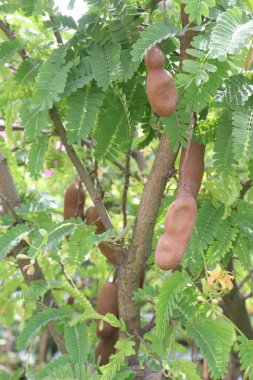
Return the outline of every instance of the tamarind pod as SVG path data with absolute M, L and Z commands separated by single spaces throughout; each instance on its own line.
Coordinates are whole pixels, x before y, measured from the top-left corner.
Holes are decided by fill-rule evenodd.
M 150 105 L 154 112 L 161 116 L 166 117 L 170 116 L 175 112 L 177 104 L 178 98 L 175 81 L 174 80 L 169 72 L 163 68 L 159 69 L 155 69 L 149 70 L 147 78 L 147 95 Z
M 73 183 L 67 188 L 67 189 L 64 196 L 64 220 L 74 217 L 75 218 L 80 217 L 83 221 L 84 219 L 84 208 L 86 196 L 85 197 L 85 192 L 82 187 L 77 181 Z
M 113 283 L 107 281 L 101 288 L 99 292 L 96 308 L 97 313 L 104 315 L 108 313 L 111 313 L 118 317 L 119 312 L 118 309 L 118 291 L 117 286 Z M 115 328 L 108 323 L 103 321 L 103 327 L 101 331 L 99 328 L 100 324 L 100 320 L 96 321 L 97 325 L 96 333 L 98 337 L 104 338 L 108 338 L 115 332 Z
M 99 365 L 102 366 L 108 364 L 111 355 L 115 354 L 116 351 L 115 346 L 116 343 L 119 338 L 119 329 L 115 329 L 115 330 L 111 336 L 107 339 L 101 339 L 96 347 L 95 352 L 95 356 L 96 362 L 100 360 L 100 361 Z
M 96 234 L 100 234 L 105 232 L 106 230 L 101 220 L 97 210 L 95 206 L 90 206 L 86 211 L 86 221 L 87 225 L 97 225 Z
M 100 234 L 105 232 L 106 230 L 100 218 L 96 208 L 95 206 L 90 206 L 86 211 L 86 221 L 87 225 L 97 225 L 96 234 Z M 101 252 L 107 259 L 112 265 L 116 266 L 117 264 L 117 254 L 115 250 L 107 245 L 103 244 L 105 243 L 100 243 L 98 246 Z
M 164 270 L 170 270 L 175 268 L 180 262 L 188 244 L 196 222 L 197 212 L 197 206 L 194 198 L 190 195 L 186 193 L 182 193 L 182 195 L 173 202 L 167 213 L 165 221 L 165 231 L 158 242 L 155 255 L 155 261 L 158 267 Z
M 165 56 L 163 52 L 161 50 L 158 45 L 156 45 L 148 51 L 144 59 L 145 63 L 145 67 L 146 66 L 148 70 L 157 69 L 163 68 L 165 63 Z
M 107 259 L 112 265 L 116 266 L 117 264 L 117 255 L 116 251 L 112 248 L 108 246 L 103 243 L 100 243 L 98 246 L 101 252 Z
M 182 149 L 179 167 L 179 180 L 178 187 L 177 196 L 181 196 L 182 192 L 186 192 L 190 194 L 196 200 L 201 184 L 203 176 L 204 170 L 204 165 L 205 145 L 195 142 L 191 143 L 188 152 L 187 159 L 184 164 L 184 162 L 186 155 L 186 149 Z
M 150 105 L 154 111 L 159 115 L 165 117 L 169 116 L 175 112 L 178 99 L 177 91 L 175 82 L 171 75 L 168 71 L 164 69 L 165 57 L 163 53 L 157 45 L 149 50 L 145 58 L 145 64 L 148 70 L 147 81 L 147 95 Z

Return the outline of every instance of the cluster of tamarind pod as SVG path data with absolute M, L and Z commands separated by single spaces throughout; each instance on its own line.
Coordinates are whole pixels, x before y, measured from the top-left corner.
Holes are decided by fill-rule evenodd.
M 64 220 L 74 217 L 80 217 L 83 221 L 85 220 L 87 225 L 96 225 L 96 234 L 104 233 L 106 230 L 100 218 L 95 206 L 88 207 L 84 215 L 85 198 L 86 200 L 85 192 L 80 181 L 75 181 L 66 190 L 64 198 Z M 101 322 L 97 320 L 97 326 L 96 331 L 97 335 L 100 339 L 95 351 L 95 357 L 100 363 L 100 365 L 104 365 L 108 363 L 111 355 L 115 353 L 115 345 L 119 337 L 119 329 L 113 327 L 106 322 L 103 322 L 101 327 Z M 96 309 L 97 313 L 103 315 L 110 313 L 118 317 L 118 291 L 115 283 L 107 281 L 100 290 L 98 297 Z M 117 266 L 117 252 L 111 247 L 101 242 L 98 246 L 101 252 L 113 266 Z
M 187 148 L 182 150 L 179 168 L 179 181 L 176 199 L 170 207 L 166 215 L 164 233 L 159 240 L 157 245 L 155 257 L 155 262 L 161 269 L 166 270 L 174 269 L 179 264 L 186 249 L 193 231 L 196 222 L 197 212 L 196 200 L 200 187 L 204 170 L 204 162 L 205 146 L 200 143 L 190 143 Z M 147 53 L 145 57 L 145 64 L 148 70 L 147 81 L 147 95 L 151 108 L 160 116 L 167 117 L 173 114 L 176 110 L 178 98 L 175 82 L 170 73 L 164 69 L 165 57 L 158 45 L 154 45 Z

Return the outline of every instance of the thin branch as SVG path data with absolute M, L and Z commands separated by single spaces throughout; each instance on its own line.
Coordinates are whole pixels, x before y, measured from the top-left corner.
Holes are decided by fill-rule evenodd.
M 243 297 L 243 298 L 245 301 L 248 300 L 248 299 L 253 297 L 253 289 L 252 291 Z
M 243 199 L 248 190 L 252 187 L 253 183 L 253 178 L 251 178 L 244 181 L 241 181 L 242 188 L 240 192 L 240 198 Z
M 102 200 L 104 197 L 105 192 L 99 179 L 98 172 L 98 162 L 95 158 L 94 169 L 95 177 L 98 189 L 99 189 L 100 193 L 100 196 Z
M 62 259 L 60 259 L 60 263 L 62 270 L 62 272 L 65 277 L 71 286 L 75 289 L 77 289 L 77 288 L 73 281 L 67 272 L 64 266 L 64 263 Z
M 153 317 L 144 327 L 140 329 L 140 336 L 144 336 L 144 335 L 152 330 L 155 326 L 155 316 L 153 316 Z
M 125 228 L 127 224 L 127 213 L 126 209 L 127 203 L 127 195 L 129 186 L 130 168 L 130 152 L 129 150 L 126 154 L 125 167 L 125 179 L 123 192 L 122 199 L 122 205 L 123 223 L 123 228 Z
M 7 198 L 8 197 L 6 197 L 1 193 L 0 192 L 0 197 L 7 207 L 8 207 L 17 223 L 23 223 L 23 221 L 18 215 L 12 206 Z
M 54 17 L 53 15 L 49 15 L 49 17 L 54 26 L 53 25 L 54 34 L 56 39 L 59 44 L 63 44 L 63 40 L 61 35 L 59 31 L 58 31 L 56 26 Z
M 242 290 L 241 289 L 246 282 L 251 279 L 253 279 L 253 268 L 248 274 L 241 282 L 242 283 L 238 284 L 238 290 Z
M 152 351 L 152 349 L 148 343 L 143 337 L 139 335 L 139 333 L 135 330 L 134 332 L 137 337 L 140 341 L 145 347 L 149 354 L 158 362 L 161 367 L 163 366 L 161 358 L 156 354 Z
M 14 31 L 12 31 L 8 23 L 4 23 L 1 19 L 0 22 L 0 28 L 5 34 L 9 39 L 14 40 L 16 39 L 16 35 L 15 35 Z M 26 60 L 29 56 L 26 50 L 25 49 L 21 49 L 19 52 L 19 56 L 20 55 L 22 59 Z
M 96 207 L 101 218 L 101 220 L 107 230 L 113 228 L 111 221 L 109 217 L 106 209 L 100 198 L 90 177 L 88 172 L 81 161 L 73 147 L 69 145 L 67 141 L 66 132 L 57 112 L 57 111 L 54 105 L 53 108 L 49 110 L 49 114 L 54 125 L 56 133 L 60 138 L 64 146 L 69 157 L 77 171 L 82 181 L 90 195 L 93 202 Z

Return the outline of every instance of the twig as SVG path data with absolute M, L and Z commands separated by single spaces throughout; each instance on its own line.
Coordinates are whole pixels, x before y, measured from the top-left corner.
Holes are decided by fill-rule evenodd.
M 56 39 L 59 44 L 63 44 L 63 40 L 61 35 L 59 31 L 58 31 L 56 26 L 55 23 L 54 17 L 53 15 L 49 15 L 49 17 L 51 21 L 54 25 L 53 27 L 54 33 Z
M 248 190 L 252 187 L 253 183 L 253 178 L 251 178 L 244 181 L 241 181 L 242 189 L 240 192 L 240 197 L 241 199 L 244 198 L 245 195 Z
M 98 162 L 95 158 L 94 168 L 95 178 L 96 179 L 97 187 L 99 188 L 100 192 L 100 198 L 103 199 L 104 197 L 105 192 L 99 179 L 98 172 Z
M 240 290 L 243 286 L 249 279 L 253 278 L 253 268 L 248 274 L 241 282 L 238 286 L 238 290 Z
M 140 330 L 140 336 L 143 336 L 150 331 L 155 327 L 155 316 L 153 316 L 151 320 L 142 328 Z
M 106 209 L 100 198 L 88 173 L 73 147 L 69 145 L 67 141 L 66 132 L 57 112 L 57 111 L 54 105 L 53 108 L 49 110 L 49 114 L 53 122 L 57 134 L 60 138 L 64 146 L 69 157 L 77 171 L 81 179 L 90 195 L 93 202 L 96 207 L 99 214 L 102 222 L 107 230 L 113 228 L 111 221 L 109 217 Z
M 130 152 L 129 150 L 126 154 L 125 167 L 125 179 L 123 192 L 122 199 L 122 205 L 123 223 L 123 228 L 125 228 L 127 224 L 127 213 L 126 209 L 127 203 L 127 194 L 129 186 L 130 168 Z
M 191 143 L 192 136 L 193 132 L 193 129 L 195 125 L 195 114 L 193 111 L 191 114 L 191 118 L 188 130 L 187 144 L 186 151 L 184 159 L 182 166 L 181 173 L 182 176 L 183 190 L 187 192 L 186 184 L 186 180 L 185 169 L 188 159 Z
M 73 281 L 69 275 L 66 271 L 65 266 L 64 268 L 64 263 L 62 259 L 60 259 L 60 263 L 62 270 L 62 272 L 71 286 L 75 289 L 77 289 L 77 288 Z
M 247 301 L 246 300 L 253 297 L 253 290 L 242 298 L 244 299 L 243 300 Z
M 11 29 L 8 23 L 4 23 L 1 19 L 0 21 L 0 28 L 5 34 L 8 38 L 14 40 L 16 39 L 16 35 L 15 34 Z M 26 50 L 24 49 L 22 49 L 18 52 L 22 59 L 26 60 L 29 56 Z
M 140 341 L 145 347 L 151 356 L 153 356 L 157 361 L 161 367 L 163 366 L 162 363 L 162 361 L 159 356 L 154 353 L 151 348 L 147 341 L 141 336 L 140 336 L 136 330 L 134 332 L 137 337 Z
M 0 197 L 7 207 L 8 207 L 17 223 L 23 223 L 23 221 L 18 215 L 12 206 L 7 198 L 1 193 L 0 192 Z

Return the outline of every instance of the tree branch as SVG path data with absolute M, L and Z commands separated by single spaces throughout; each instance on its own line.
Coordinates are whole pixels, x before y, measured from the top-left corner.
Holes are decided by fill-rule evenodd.
M 1 19 L 0 21 L 0 28 L 5 34 L 8 38 L 14 40 L 16 39 L 16 35 L 15 35 L 14 31 L 12 31 L 9 25 L 10 24 L 4 23 Z M 24 49 L 23 49 L 19 51 L 19 55 L 20 55 L 22 59 L 26 60 L 29 56 L 26 50 Z
M 140 331 L 140 311 L 139 306 L 134 303 L 131 298 L 134 292 L 138 289 L 141 277 L 145 269 L 147 259 L 152 249 L 152 242 L 155 224 L 165 188 L 168 180 L 173 172 L 174 164 L 177 154 L 172 151 L 168 146 L 167 136 L 163 135 L 160 141 L 160 145 L 153 164 L 151 171 L 144 188 L 138 211 L 128 255 L 125 259 L 123 254 L 120 259 L 119 274 L 119 305 L 120 315 L 126 323 L 128 332 L 134 335 L 134 331 Z M 136 338 L 136 357 L 131 359 L 134 364 L 137 362 L 137 358 L 139 343 Z
M 130 168 L 130 152 L 129 150 L 126 154 L 125 167 L 125 179 L 123 192 L 122 199 L 122 205 L 123 223 L 123 228 L 125 228 L 127 224 L 127 214 L 126 210 L 127 202 L 127 194 L 129 186 Z
M 88 172 L 85 168 L 83 164 L 72 146 L 68 144 L 65 130 L 63 125 L 58 115 L 55 105 L 53 108 L 49 110 L 49 114 L 53 122 L 57 134 L 60 138 L 64 146 L 69 157 L 77 171 L 82 181 L 90 195 L 93 202 L 97 209 L 102 221 L 104 225 L 107 230 L 113 228 L 111 221 L 108 215 L 107 211 L 98 194 L 90 177 Z

